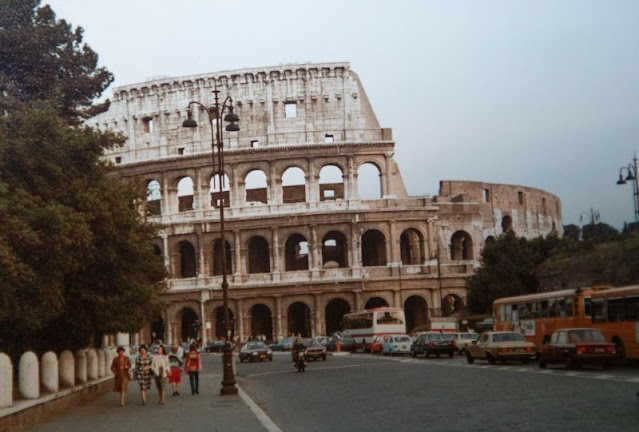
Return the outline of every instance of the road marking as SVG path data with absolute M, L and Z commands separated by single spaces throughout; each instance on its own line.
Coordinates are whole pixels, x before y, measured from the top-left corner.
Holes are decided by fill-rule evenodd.
M 617 375 L 606 373 L 602 373 L 582 371 L 576 371 L 561 369 L 543 369 L 529 366 L 507 365 L 491 365 L 486 363 L 482 364 L 469 364 L 465 362 L 447 362 L 435 361 L 429 362 L 424 359 L 404 359 L 391 359 L 394 361 L 404 363 L 411 363 L 428 365 L 446 367 L 455 367 L 479 369 L 493 370 L 509 372 L 515 372 L 552 375 L 559 377 L 581 378 L 611 381 L 635 383 L 639 383 L 639 377 L 634 377 Z
M 326 370 L 335 370 L 342 369 L 359 368 L 384 364 L 385 365 L 389 363 L 385 362 L 372 362 L 374 363 L 357 364 L 334 366 L 329 366 L 319 367 L 307 368 L 307 372 Z M 298 373 L 294 368 L 291 362 L 292 368 L 290 369 L 256 373 L 244 375 L 247 378 L 259 377 L 273 375 L 287 374 L 294 373 Z
M 250 397 L 241 387 L 237 386 L 239 395 L 255 415 L 262 425 L 270 432 L 283 432 L 271 419 Z

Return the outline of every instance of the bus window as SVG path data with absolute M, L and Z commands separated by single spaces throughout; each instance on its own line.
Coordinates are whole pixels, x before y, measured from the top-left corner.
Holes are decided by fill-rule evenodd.
M 583 304 L 584 316 L 588 317 L 592 316 L 592 299 L 590 298 L 584 298 L 583 300 Z
M 608 301 L 608 320 L 611 322 L 622 322 L 626 320 L 625 306 L 625 302 L 623 298 L 609 298 Z
M 540 302 L 540 308 L 539 317 L 541 317 L 545 318 L 549 316 L 548 303 L 547 299 Z
M 606 320 L 605 306 L 604 299 L 591 299 L 592 319 L 593 322 L 605 322 Z
M 626 298 L 627 304 L 626 312 L 627 320 L 632 321 L 639 321 L 639 296 L 630 296 Z

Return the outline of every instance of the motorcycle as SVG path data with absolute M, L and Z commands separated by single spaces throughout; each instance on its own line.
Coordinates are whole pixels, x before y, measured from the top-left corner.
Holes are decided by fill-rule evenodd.
M 304 351 L 300 351 L 296 353 L 295 358 L 295 368 L 296 366 L 298 372 L 305 372 L 306 366 L 307 365 L 305 352 Z

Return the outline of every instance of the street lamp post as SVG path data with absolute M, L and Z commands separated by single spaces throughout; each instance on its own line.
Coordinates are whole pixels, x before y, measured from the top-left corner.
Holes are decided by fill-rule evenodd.
M 639 223 L 639 184 L 637 166 L 637 159 L 636 154 L 633 159 L 633 163 L 623 167 L 619 168 L 619 178 L 616 185 L 623 185 L 628 181 L 632 181 L 633 189 L 633 198 L 634 210 L 635 222 Z M 622 177 L 625 170 L 627 173 L 626 178 Z
M 198 126 L 192 116 L 191 105 L 197 105 L 207 113 L 211 127 L 211 146 L 213 167 L 217 172 L 220 188 L 221 199 L 218 205 L 220 221 L 222 285 L 224 322 L 226 341 L 223 350 L 222 360 L 223 364 L 223 377 L 221 395 L 233 395 L 239 393 L 235 383 L 232 361 L 232 348 L 230 340 L 231 335 L 228 302 L 228 283 L 227 279 L 224 214 L 224 156 L 222 134 L 222 125 L 220 117 L 227 111 L 223 119 L 227 124 L 225 130 L 229 132 L 239 132 L 238 116 L 234 114 L 233 100 L 230 96 L 226 97 L 221 106 L 218 99 L 219 90 L 214 89 L 214 105 L 208 107 L 197 101 L 190 101 L 187 108 L 187 119 L 183 122 L 182 127 L 193 128 Z M 216 146 L 217 148 L 217 167 L 215 155 Z

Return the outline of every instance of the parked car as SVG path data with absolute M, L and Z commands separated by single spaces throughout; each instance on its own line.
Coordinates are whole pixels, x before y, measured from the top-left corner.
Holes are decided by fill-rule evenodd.
M 204 349 L 205 352 L 222 352 L 225 345 L 226 341 L 222 340 L 216 340 L 206 345 Z
M 589 328 L 566 328 L 554 331 L 550 337 L 549 341 L 543 345 L 538 354 L 538 363 L 540 368 L 546 368 L 548 364 L 558 363 L 563 364 L 568 368 L 577 368 L 584 364 L 597 364 L 607 369 L 611 366 L 612 362 L 616 356 L 616 345 L 607 341 L 601 330 Z
M 467 345 L 471 344 L 472 342 L 477 340 L 479 336 L 479 333 L 469 332 L 459 332 L 454 334 L 454 339 L 457 351 L 460 353 L 464 353 Z
M 525 340 L 524 336 L 518 332 L 496 332 L 491 331 L 482 333 L 477 341 L 466 346 L 466 354 L 468 363 L 473 363 L 475 359 L 486 359 L 489 363 L 494 364 L 498 361 L 502 363 L 511 360 L 517 360 L 526 363 L 536 358 L 536 349 L 534 344 Z
M 382 352 L 384 355 L 409 354 L 411 351 L 411 340 L 409 336 L 405 334 L 401 335 L 391 335 L 387 336 L 382 346 Z
M 271 361 L 273 360 L 273 356 L 272 349 L 267 346 L 264 342 L 258 341 L 250 341 L 243 345 L 239 352 L 239 358 L 240 362 L 249 361 L 262 361 L 266 360 Z
M 411 346 L 410 351 L 411 356 L 415 357 L 421 355 L 427 357 L 432 354 L 439 358 L 441 354 L 446 354 L 452 358 L 456 349 L 454 340 L 446 335 L 438 332 L 426 332 L 419 335 L 415 341 Z
M 367 352 L 375 354 L 381 353 L 383 349 L 384 337 L 380 336 L 375 336 L 372 341 L 366 343 L 365 346 L 365 352 Z
M 341 338 L 333 337 L 329 342 L 326 347 L 329 352 L 337 352 L 337 342 L 341 343 L 340 344 L 340 351 L 345 352 L 355 352 L 356 348 L 356 343 L 353 337 L 347 336 L 341 336 Z
M 280 339 L 276 342 L 270 345 L 270 348 L 274 351 L 284 351 L 291 350 L 294 342 L 294 338 L 282 338 L 284 339 Z
M 327 358 L 326 347 L 321 344 L 318 339 L 314 338 L 307 338 L 302 340 L 303 345 L 306 347 L 306 360 L 315 360 L 322 359 L 324 362 Z

